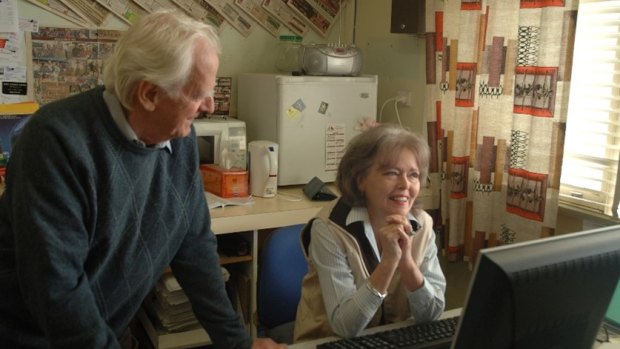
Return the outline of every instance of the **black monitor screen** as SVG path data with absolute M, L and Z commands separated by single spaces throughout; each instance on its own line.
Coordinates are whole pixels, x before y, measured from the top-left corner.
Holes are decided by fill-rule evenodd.
M 541 349 L 545 348 L 580 349 L 591 348 L 593 344 L 620 276 L 620 225 L 481 250 L 452 348 L 457 349 L 483 348 L 488 349 Z

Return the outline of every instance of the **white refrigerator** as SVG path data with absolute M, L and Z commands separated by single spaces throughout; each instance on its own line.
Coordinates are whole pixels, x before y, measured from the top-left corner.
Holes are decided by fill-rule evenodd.
M 377 76 L 344 77 L 298 76 L 267 74 L 241 74 L 238 78 L 237 88 L 238 118 L 246 122 L 247 141 L 264 140 L 275 142 L 279 145 L 278 161 L 278 186 L 305 184 L 315 176 L 326 182 L 334 182 L 337 168 L 346 146 L 351 138 L 360 132 L 360 123 L 366 120 L 377 120 Z

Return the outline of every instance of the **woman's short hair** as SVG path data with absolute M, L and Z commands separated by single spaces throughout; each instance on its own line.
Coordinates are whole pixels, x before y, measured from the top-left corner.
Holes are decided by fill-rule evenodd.
M 137 82 L 144 80 L 159 86 L 172 96 L 178 96 L 190 77 L 194 63 L 194 51 L 196 39 L 203 39 L 217 54 L 221 54 L 221 45 L 216 31 L 212 26 L 204 22 L 193 19 L 179 11 L 169 10 L 161 10 L 142 17 L 127 30 L 116 43 L 111 56 L 106 60 L 103 71 L 103 80 L 106 90 L 116 95 L 122 105 L 128 109 L 132 109 L 132 94 Z
M 339 164 L 335 182 L 345 203 L 351 206 L 365 206 L 366 200 L 363 192 L 358 188 L 358 181 L 366 175 L 374 164 L 379 161 L 381 166 L 389 166 L 395 164 L 401 151 L 405 149 L 412 151 L 416 158 L 420 176 L 420 182 L 423 186 L 427 178 L 430 158 L 430 149 L 427 142 L 420 136 L 394 124 L 381 124 L 377 126 L 369 128 L 351 139 Z

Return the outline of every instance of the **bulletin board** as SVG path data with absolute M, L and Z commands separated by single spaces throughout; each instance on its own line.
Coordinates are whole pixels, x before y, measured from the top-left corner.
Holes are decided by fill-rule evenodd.
M 82 29 L 41 27 L 39 31 L 31 33 L 31 43 L 34 96 L 35 101 L 41 105 L 81 92 L 86 91 L 103 84 L 101 74 L 104 61 L 112 51 L 115 43 L 122 31 L 97 29 Z

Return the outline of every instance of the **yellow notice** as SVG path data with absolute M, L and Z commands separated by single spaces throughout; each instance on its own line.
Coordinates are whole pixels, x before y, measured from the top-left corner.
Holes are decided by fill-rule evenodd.
M 0 104 L 0 115 L 25 115 L 32 114 L 39 109 L 39 105 L 37 102 L 31 101 L 26 102 L 14 103 L 4 104 Z

